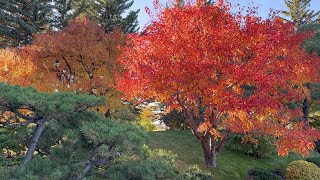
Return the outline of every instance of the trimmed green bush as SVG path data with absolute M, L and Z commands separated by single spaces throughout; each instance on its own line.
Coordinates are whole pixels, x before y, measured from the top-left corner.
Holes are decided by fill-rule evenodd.
M 310 162 L 318 166 L 319 168 L 320 166 L 320 157 L 310 157 L 312 158 L 307 158 L 306 161 Z
M 251 169 L 248 171 L 248 175 L 247 179 L 252 180 L 283 180 L 283 178 L 272 171 L 267 170 L 259 168 L 253 168 L 255 169 Z
M 285 179 L 285 175 L 286 171 L 285 169 L 274 169 L 276 170 L 272 170 L 271 172 L 276 175 L 282 178 L 283 179 Z
M 313 163 L 301 160 L 297 160 L 299 161 L 294 161 L 288 164 L 288 166 L 286 170 L 286 179 L 289 180 L 319 180 L 320 178 L 320 169 L 314 164 Z
M 255 173 L 252 179 L 253 180 L 283 180 L 282 178 L 276 175 L 275 175 L 270 172 L 266 171 L 263 171 L 259 172 L 255 172 L 256 174 Z

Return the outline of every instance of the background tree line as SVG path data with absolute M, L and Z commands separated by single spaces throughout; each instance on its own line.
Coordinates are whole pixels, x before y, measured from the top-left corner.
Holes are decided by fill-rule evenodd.
M 96 21 L 103 27 L 106 32 L 110 32 L 119 27 L 125 33 L 130 33 L 135 32 L 139 29 L 137 18 L 139 10 L 135 11 L 129 9 L 133 4 L 133 0 L 119 0 L 115 1 L 105 0 L 20 0 L 16 1 L 6 0 L 0 0 L 0 47 L 13 46 L 17 46 L 25 44 L 30 44 L 32 41 L 32 35 L 35 33 L 43 33 L 51 30 L 55 31 L 60 30 L 67 26 L 69 20 L 79 16 L 84 16 Z M 125 16 L 124 13 L 128 13 Z

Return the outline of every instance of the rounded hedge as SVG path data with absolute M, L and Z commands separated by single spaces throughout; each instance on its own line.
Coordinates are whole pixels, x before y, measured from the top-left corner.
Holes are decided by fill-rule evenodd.
M 314 164 L 313 163 L 301 160 L 297 160 L 299 161 L 292 161 L 292 162 L 288 164 L 288 166 L 286 170 L 286 179 L 289 180 L 319 180 L 320 178 L 320 169 Z
M 274 172 L 269 170 L 258 168 L 253 168 L 255 169 L 250 169 L 248 172 L 247 179 L 254 180 L 283 180 L 283 178 Z

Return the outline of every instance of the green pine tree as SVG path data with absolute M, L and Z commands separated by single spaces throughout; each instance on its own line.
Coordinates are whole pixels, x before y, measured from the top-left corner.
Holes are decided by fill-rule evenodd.
M 282 13 L 286 16 L 290 18 L 290 22 L 291 21 L 297 24 L 297 26 L 299 26 L 313 21 L 320 13 L 320 11 L 315 12 L 315 11 L 310 9 L 310 4 L 311 0 L 285 0 L 285 3 L 288 8 L 288 11 L 283 11 Z
M 79 114 L 85 111 L 90 107 L 98 106 L 104 104 L 104 100 L 94 96 L 82 95 L 74 93 L 42 93 L 38 92 L 32 88 L 22 88 L 18 86 L 11 86 L 4 83 L 0 83 L 0 127 L 8 128 L 11 132 L 15 131 L 19 132 L 17 127 L 33 128 L 29 141 L 26 145 L 28 149 L 21 165 L 23 168 L 29 163 L 32 158 L 34 153 L 40 147 L 38 146 L 42 135 L 48 130 L 47 126 L 51 124 L 63 124 L 71 120 Z M 45 144 L 49 149 L 57 140 L 59 132 L 55 132 L 53 126 L 51 126 L 50 131 L 55 133 L 47 133 L 48 136 L 45 140 Z M 11 145 L 4 148 L 10 148 Z M 52 138 L 56 133 L 57 135 Z M 14 141 L 16 139 L 10 139 Z M 21 142 L 21 139 L 17 140 Z M 24 149 L 18 148 L 20 150 Z
M 316 18 L 320 15 L 320 11 L 315 12 L 315 11 L 310 9 L 311 0 L 285 0 L 285 3 L 288 8 L 288 11 L 284 11 L 282 12 L 285 16 L 289 17 L 291 21 L 295 23 L 298 31 L 310 30 L 311 29 L 316 30 L 318 26 L 317 24 L 316 26 Z M 317 52 L 319 47 L 318 42 L 318 38 L 319 34 L 316 32 L 316 34 L 311 38 L 305 41 L 304 46 L 305 49 L 310 53 Z M 303 119 L 306 126 L 308 127 L 310 123 L 310 111 L 312 108 L 310 107 L 311 103 L 305 96 L 305 98 L 301 108 L 303 113 Z M 311 89 L 311 94 L 316 92 L 317 93 L 320 89 L 316 88 L 312 88 L 314 89 Z M 313 96 L 313 100 L 317 99 L 317 98 Z
M 16 153 L 16 157 L 23 156 L 20 171 L 15 173 L 11 166 L 6 168 L 7 172 L 13 171 L 9 176 L 13 179 L 81 179 L 93 175 L 93 179 L 104 176 L 104 172 L 109 165 L 116 162 L 132 160 L 144 155 L 143 145 L 145 144 L 146 136 L 145 132 L 140 128 L 131 123 L 118 120 L 108 119 L 102 114 L 89 110 L 105 103 L 105 99 L 94 96 L 84 95 L 69 92 L 49 93 L 41 93 L 32 88 L 22 88 L 18 86 L 12 86 L 0 82 L 0 148 L 5 150 L 10 158 L 10 152 Z M 94 172 L 94 174 L 89 174 L 89 172 Z
M 307 51 L 307 52 L 311 54 L 312 53 L 316 53 L 319 57 L 320 55 L 320 22 L 315 21 L 299 27 L 298 30 L 300 32 L 306 31 L 310 31 L 310 30 L 314 32 L 314 35 L 310 38 L 306 40 L 305 41 L 303 46 Z
M 54 13 L 53 24 L 52 26 L 56 29 L 61 29 L 67 26 L 69 20 L 74 18 L 82 14 L 88 13 L 87 12 L 90 6 L 90 3 L 93 3 L 89 0 L 53 0 L 53 9 Z
M 97 21 L 107 32 L 111 32 L 116 28 L 121 28 L 124 33 L 130 33 L 138 31 L 138 23 L 137 19 L 139 10 L 135 11 L 129 11 L 134 2 L 133 0 L 54 0 L 54 10 L 55 14 L 54 21 L 54 27 L 57 29 L 61 29 L 66 26 L 68 21 L 78 16 L 84 16 L 88 17 L 93 20 Z
M 139 11 L 140 10 L 134 11 L 129 11 L 125 17 L 122 16 L 129 10 L 129 8 L 133 5 L 134 1 L 132 0 L 96 0 L 91 3 L 90 7 L 89 7 L 91 11 L 86 12 L 90 18 L 91 18 L 98 21 L 104 28 L 106 32 L 110 32 L 114 30 L 116 28 L 121 28 L 124 33 L 130 33 L 137 32 L 139 28 L 138 27 L 138 23 L 137 19 Z
M 320 107 L 320 84 L 316 83 L 314 84 L 307 84 L 306 86 L 310 91 L 311 99 L 308 101 L 305 100 L 304 107 L 305 107 L 305 111 L 303 112 L 307 112 L 309 113 L 304 115 L 311 120 L 310 126 L 319 127 L 320 125 L 320 113 L 319 115 Z M 314 32 L 314 35 L 308 39 L 306 39 L 303 45 L 303 47 L 307 52 L 311 54 L 314 53 L 318 55 L 320 58 L 320 22 L 315 21 L 304 25 L 298 28 L 298 32 L 309 31 L 311 31 L 310 30 Z
M 43 32 L 49 29 L 51 20 L 52 12 L 52 5 L 50 4 L 51 0 L 18 0 L 14 1 L 6 0 L 0 0 L 0 46 L 17 46 L 21 44 L 30 44 L 32 41 L 32 34 L 38 32 Z

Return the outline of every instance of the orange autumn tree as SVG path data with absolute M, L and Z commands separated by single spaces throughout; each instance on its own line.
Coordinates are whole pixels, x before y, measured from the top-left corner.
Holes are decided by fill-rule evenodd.
M 105 95 L 109 98 L 116 98 L 117 92 L 111 87 L 114 82 L 114 71 L 116 71 L 118 67 L 117 58 L 120 52 L 117 47 L 119 45 L 123 45 L 125 41 L 125 37 L 120 31 L 116 30 L 110 33 L 105 33 L 104 29 L 95 22 L 82 17 L 71 20 L 67 27 L 60 31 L 34 35 L 34 39 L 33 44 L 23 49 L 24 50 L 20 53 L 31 59 L 37 68 L 38 73 L 47 74 L 47 76 L 55 76 L 55 80 L 51 81 L 43 81 L 37 88 L 41 90 L 54 91 L 52 90 L 74 91 L 78 91 L 81 93 L 87 93 L 97 95 Z
M 168 8 L 162 8 L 156 0 L 155 5 L 157 13 L 150 25 L 142 35 L 133 34 L 129 36 L 129 46 L 123 47 L 123 53 L 119 59 L 125 69 L 118 79 L 117 88 L 123 92 L 127 98 L 143 100 L 154 98 L 168 105 L 169 110 L 177 109 L 182 111 L 186 122 L 194 134 L 201 142 L 207 167 L 216 168 L 216 155 L 223 147 L 230 133 L 241 133 L 245 135 L 245 140 L 256 142 L 255 137 L 264 136 L 271 136 L 275 138 L 279 155 L 287 155 L 290 151 L 306 154 L 314 148 L 314 141 L 320 138 L 320 134 L 318 130 L 304 126 L 301 112 L 301 108 L 289 108 L 288 104 L 302 101 L 304 96 L 308 94 L 303 85 L 308 82 L 319 81 L 319 58 L 313 55 L 308 55 L 300 46 L 308 35 L 295 33 L 294 24 L 285 22 L 281 18 L 275 17 L 263 20 L 252 13 L 246 15 L 231 12 L 231 6 L 228 2 L 221 0 L 213 4 L 206 4 L 204 0 L 198 0 L 194 3 L 188 2 L 184 5 L 177 3 Z

